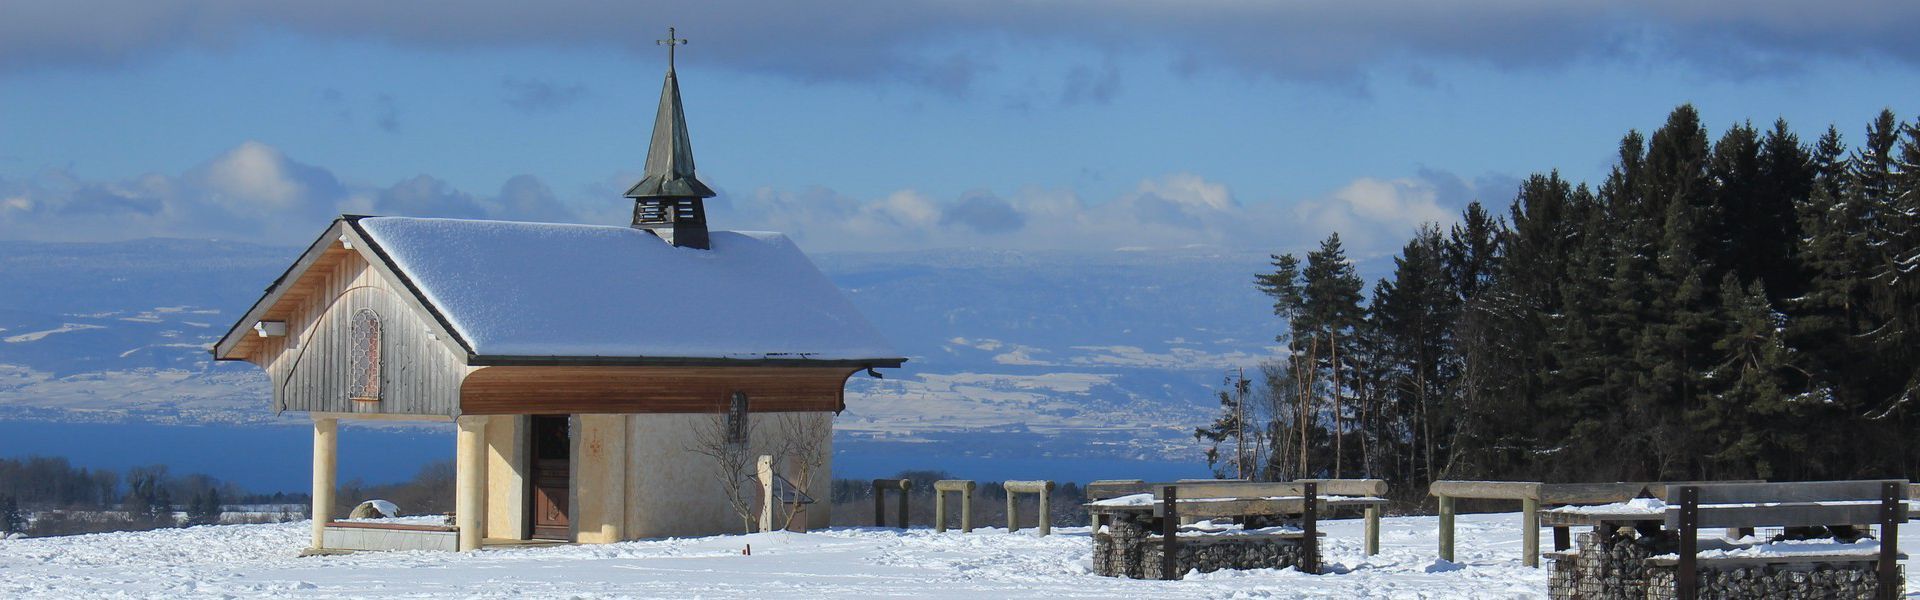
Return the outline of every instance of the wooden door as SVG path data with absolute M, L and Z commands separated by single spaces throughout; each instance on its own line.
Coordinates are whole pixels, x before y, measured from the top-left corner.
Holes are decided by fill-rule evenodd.
M 529 479 L 529 511 L 533 538 L 570 541 L 571 535 L 568 511 L 570 446 L 567 416 L 532 416 L 531 421 L 531 471 Z

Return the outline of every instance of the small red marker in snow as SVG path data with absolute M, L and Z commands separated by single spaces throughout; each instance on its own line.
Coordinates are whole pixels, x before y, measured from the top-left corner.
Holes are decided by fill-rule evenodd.
M 751 544 L 747 544 L 743 550 L 743 555 L 750 556 L 751 554 Z

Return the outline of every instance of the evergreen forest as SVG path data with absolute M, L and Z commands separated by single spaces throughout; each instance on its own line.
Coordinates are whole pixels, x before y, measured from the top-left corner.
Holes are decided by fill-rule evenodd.
M 1305 477 L 1377 477 L 1414 492 L 1436 479 L 1503 479 L 1560 482 L 1756 479 L 1783 481 L 1908 476 L 1920 470 L 1920 286 L 1920 125 L 1884 111 L 1852 139 L 1834 127 L 1804 138 L 1782 120 L 1763 128 L 1742 122 L 1713 137 L 1693 106 L 1680 106 L 1650 135 L 1630 131 L 1619 142 L 1615 166 L 1597 185 L 1566 180 L 1556 171 L 1531 175 L 1505 208 L 1470 204 L 1455 225 L 1421 227 L 1394 258 L 1391 275 L 1367 286 L 1335 233 L 1303 256 L 1277 255 L 1253 283 L 1272 300 L 1284 351 L 1251 380 L 1229 380 L 1219 393 L 1220 419 L 1196 431 L 1218 476 L 1281 480 Z

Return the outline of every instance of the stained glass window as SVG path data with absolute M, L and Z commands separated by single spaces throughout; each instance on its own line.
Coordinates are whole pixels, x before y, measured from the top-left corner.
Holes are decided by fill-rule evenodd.
M 744 444 L 748 442 L 748 398 L 745 393 L 736 391 L 732 395 L 728 413 L 727 423 L 728 441 L 733 444 Z

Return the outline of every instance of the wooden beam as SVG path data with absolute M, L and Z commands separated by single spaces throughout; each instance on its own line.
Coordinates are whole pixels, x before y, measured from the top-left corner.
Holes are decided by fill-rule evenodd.
M 1698 528 L 1766 527 L 1785 527 L 1874 524 L 1880 522 L 1881 508 L 1877 502 L 1839 505 L 1812 503 L 1799 503 L 1753 506 L 1719 506 L 1702 504 L 1698 509 Z M 1676 527 L 1683 518 L 1678 507 L 1669 507 L 1664 520 L 1669 527 Z M 1907 511 L 1899 508 L 1896 522 L 1906 522 Z
M 845 382 L 856 370 L 839 367 L 804 368 L 792 367 L 482 367 L 467 375 L 461 385 L 461 414 L 557 414 L 705 413 L 722 411 L 735 391 L 751 397 L 753 411 L 758 413 L 807 411 L 836 412 L 843 408 Z
M 1536 482 L 1500 481 L 1435 481 L 1429 487 L 1430 496 L 1477 499 L 1506 499 L 1510 500 L 1537 499 L 1541 498 L 1541 489 L 1544 484 Z
M 1739 503 L 1788 503 L 1860 500 L 1880 500 L 1885 482 L 1899 484 L 1896 488 L 1904 500 L 1908 482 L 1902 480 L 1860 480 L 1856 481 L 1837 481 L 1770 483 L 1690 484 L 1699 488 L 1700 505 Z M 1670 484 L 1669 489 L 1679 486 Z
M 1647 489 L 1647 484 L 1635 483 L 1576 483 L 1572 484 L 1541 484 L 1539 502 L 1544 505 L 1599 504 L 1607 504 L 1627 501 L 1639 496 L 1641 492 Z
M 1302 483 L 1311 482 L 1317 484 L 1320 495 L 1331 496 L 1363 496 L 1384 497 L 1389 493 L 1389 486 L 1385 480 L 1377 479 L 1302 479 L 1296 481 Z

